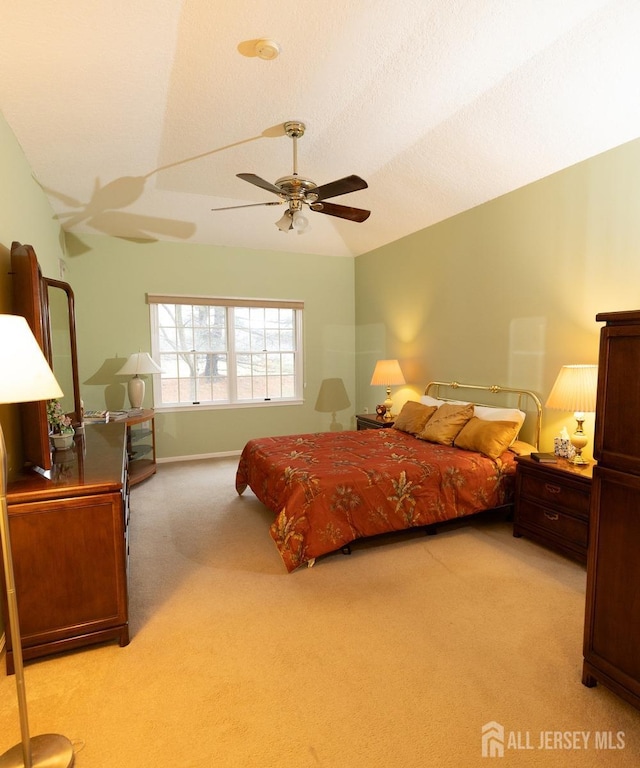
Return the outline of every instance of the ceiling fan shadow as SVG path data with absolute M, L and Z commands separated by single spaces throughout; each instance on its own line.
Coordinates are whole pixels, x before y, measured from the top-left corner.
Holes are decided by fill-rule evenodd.
M 83 223 L 107 235 L 138 242 L 149 242 L 164 236 L 187 240 L 197 231 L 195 222 L 142 215 L 121 211 L 140 199 L 144 193 L 147 180 L 154 175 L 166 170 L 178 167 L 262 138 L 278 138 L 284 135 L 283 123 L 264 129 L 260 134 L 161 166 L 142 176 L 123 176 L 110 181 L 104 185 L 96 178 L 91 198 L 85 203 L 61 191 L 40 185 L 44 192 L 72 209 L 55 215 L 67 235 L 77 226 Z M 80 255 L 88 250 L 80 241 L 68 238 L 67 249 L 71 255 Z
M 281 123 L 269 127 L 263 130 L 260 134 L 244 139 L 210 150 L 176 161 L 169 163 L 163 165 L 148 174 L 147 177 L 157 173 L 184 165 L 234 148 L 249 143 L 265 138 L 279 138 L 285 135 L 284 125 Z
M 73 209 L 56 215 L 67 235 L 67 251 L 73 255 L 80 255 L 88 250 L 83 245 L 78 247 L 79 243 L 73 243 L 69 237 L 70 232 L 77 226 L 84 223 L 98 231 L 111 236 L 148 242 L 157 239 L 157 236 L 168 236 L 186 240 L 195 233 L 197 225 L 193 222 L 149 216 L 127 212 L 120 210 L 135 203 L 143 194 L 148 176 L 124 176 L 113 180 L 104 185 L 96 178 L 90 200 L 86 203 L 78 200 L 62 192 L 40 185 L 46 194 L 59 200 Z

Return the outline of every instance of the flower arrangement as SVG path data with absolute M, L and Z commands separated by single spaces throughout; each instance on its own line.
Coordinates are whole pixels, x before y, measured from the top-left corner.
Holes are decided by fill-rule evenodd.
M 50 399 L 47 404 L 47 418 L 51 433 L 63 435 L 68 434 L 74 434 L 71 418 L 64 413 L 61 405 L 58 399 Z

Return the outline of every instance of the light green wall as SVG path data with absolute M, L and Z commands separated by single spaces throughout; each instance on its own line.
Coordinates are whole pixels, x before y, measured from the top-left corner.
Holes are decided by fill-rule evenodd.
M 353 404 L 355 388 L 354 339 L 354 261 L 349 259 L 164 242 L 137 243 L 100 236 L 83 236 L 70 239 L 68 278 L 75 291 L 82 396 L 87 408 L 126 408 L 126 378 L 114 375 L 131 352 L 151 350 L 147 293 L 168 293 L 240 297 L 301 299 L 305 302 L 304 321 L 305 379 L 304 405 L 222 409 L 158 413 L 156 420 L 157 442 L 159 458 L 201 455 L 240 450 L 248 439 L 262 435 L 328 430 L 332 416 L 313 411 L 322 378 L 342 378 Z M 337 420 L 346 428 L 354 425 L 354 407 L 337 414 Z M 151 382 L 148 378 L 145 405 L 152 406 Z
M 406 399 L 417 397 L 430 379 L 533 388 L 544 402 L 562 364 L 597 362 L 600 324 L 595 321 L 595 313 L 640 308 L 640 142 L 637 140 L 357 258 L 356 263 L 356 346 L 357 368 L 356 409 L 371 408 L 384 396 L 368 385 L 375 360 L 380 357 L 399 358 L 409 386 L 396 389 L 396 411 Z M 552 438 L 565 423 L 571 429 L 575 424 L 572 415 L 549 411 L 544 414 L 542 449 L 552 449 Z M 593 435 L 592 417 L 584 426 Z
M 10 262 L 11 243 L 15 241 L 31 245 L 36 249 L 43 274 L 48 277 L 59 277 L 59 260 L 64 257 L 62 233 L 48 201 L 35 179 L 23 152 L 4 117 L 0 112 L 0 224 L 0 313 L 12 313 Z M 12 477 L 22 464 L 18 406 L 0 405 L 0 420 L 7 445 L 9 473 Z

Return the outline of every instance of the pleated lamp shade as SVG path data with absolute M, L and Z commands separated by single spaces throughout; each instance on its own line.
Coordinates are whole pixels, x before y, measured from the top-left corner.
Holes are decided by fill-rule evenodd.
M 546 403 L 546 407 L 557 410 L 586 413 L 595 412 L 596 400 L 598 365 L 566 365 L 561 368 Z

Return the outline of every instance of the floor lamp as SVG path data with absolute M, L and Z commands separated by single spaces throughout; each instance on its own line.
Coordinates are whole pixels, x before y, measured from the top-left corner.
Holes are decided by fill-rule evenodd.
M 57 734 L 44 734 L 30 738 L 25 688 L 21 639 L 10 538 L 7 498 L 7 457 L 3 431 L 0 424 L 0 525 L 8 614 L 14 658 L 15 676 L 22 741 L 0 756 L 0 768 L 68 768 L 74 764 L 73 744 L 65 737 Z M 63 394 L 24 317 L 0 314 L 0 404 L 36 401 L 59 397 Z

